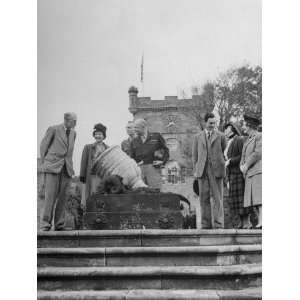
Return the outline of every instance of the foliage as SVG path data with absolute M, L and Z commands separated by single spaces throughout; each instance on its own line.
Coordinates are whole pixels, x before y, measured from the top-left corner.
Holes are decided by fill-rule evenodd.
M 222 127 L 233 118 L 237 120 L 240 120 L 245 112 L 250 112 L 261 113 L 262 103 L 262 69 L 258 66 L 253 68 L 248 66 L 244 66 L 236 69 L 231 69 L 218 77 L 215 83 L 214 104 L 220 118 L 220 128 L 224 128 Z
M 220 73 L 214 81 L 208 81 L 202 86 L 192 86 L 191 91 L 193 95 L 199 95 L 205 103 L 205 107 L 208 108 L 210 103 L 212 105 L 219 116 L 219 128 L 222 129 L 226 123 L 232 120 L 239 121 L 245 112 L 253 112 L 261 114 L 262 108 L 262 68 L 259 66 L 252 66 L 247 65 L 237 68 L 232 68 L 223 73 Z M 200 125 L 203 121 L 203 111 L 201 112 L 199 108 L 195 107 L 192 111 L 192 113 Z

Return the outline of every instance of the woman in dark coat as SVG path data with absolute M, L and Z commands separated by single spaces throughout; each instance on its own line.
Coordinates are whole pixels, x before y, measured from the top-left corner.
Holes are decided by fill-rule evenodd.
M 225 134 L 228 140 L 227 146 L 224 152 L 227 178 L 228 180 L 227 184 L 229 191 L 229 203 L 231 207 L 232 211 L 239 219 L 239 223 L 236 228 L 243 228 L 243 226 L 248 226 L 245 221 L 244 206 L 244 192 L 245 186 L 244 177 L 239 167 L 242 153 L 243 145 L 243 139 L 237 126 L 232 123 L 225 124 Z
M 85 201 L 92 193 L 96 192 L 97 188 L 100 183 L 100 178 L 96 174 L 92 172 L 92 168 L 95 160 L 98 158 L 101 153 L 105 151 L 109 147 L 103 142 L 106 137 L 106 127 L 100 123 L 94 126 L 93 135 L 95 141 L 94 143 L 85 145 L 82 154 L 80 172 L 80 181 L 85 184 L 85 193 L 84 197 Z

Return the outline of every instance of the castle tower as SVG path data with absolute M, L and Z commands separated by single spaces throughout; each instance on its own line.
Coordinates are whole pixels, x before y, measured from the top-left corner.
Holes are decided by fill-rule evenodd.
M 133 119 L 144 118 L 148 123 L 150 131 L 161 133 L 165 139 L 170 151 L 170 160 L 174 160 L 188 169 L 191 169 L 191 151 L 193 136 L 198 133 L 201 127 L 199 123 L 199 115 L 204 114 L 208 111 L 208 109 L 212 110 L 211 106 L 208 107 L 206 102 L 199 96 L 194 96 L 190 99 L 180 99 L 176 96 L 165 96 L 163 100 L 152 100 L 151 97 L 138 97 L 138 89 L 133 86 L 129 88 L 129 110 L 133 115 Z

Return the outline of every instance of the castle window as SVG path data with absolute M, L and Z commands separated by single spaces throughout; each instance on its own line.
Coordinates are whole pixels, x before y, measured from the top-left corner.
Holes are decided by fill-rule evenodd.
M 166 167 L 165 168 L 165 173 L 164 171 L 166 181 L 171 184 L 176 184 L 185 183 L 186 172 L 186 168 L 182 167 L 180 167 L 178 163 L 175 161 L 171 161 L 173 162 L 168 163 Z

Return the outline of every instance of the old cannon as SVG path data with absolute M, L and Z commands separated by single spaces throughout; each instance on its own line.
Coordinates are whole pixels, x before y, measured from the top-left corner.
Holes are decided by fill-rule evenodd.
M 119 146 L 114 146 L 109 148 L 100 155 L 94 166 L 97 175 L 102 179 L 114 177 L 121 178 L 124 189 L 112 189 L 118 193 L 109 194 L 105 192 L 105 189 L 99 190 L 87 199 L 86 208 L 84 215 L 84 224 L 87 229 L 172 229 L 183 228 L 184 217 L 181 212 L 181 203 L 183 196 L 171 193 L 163 193 L 149 189 L 142 179 L 140 169 L 136 162 L 124 153 Z

